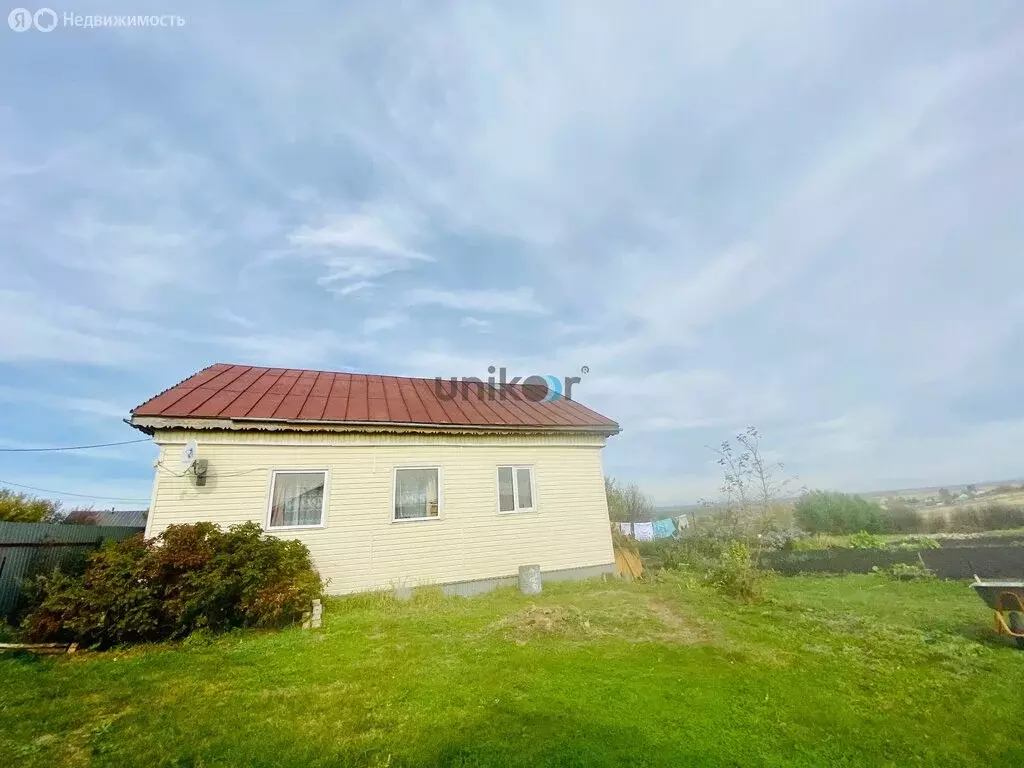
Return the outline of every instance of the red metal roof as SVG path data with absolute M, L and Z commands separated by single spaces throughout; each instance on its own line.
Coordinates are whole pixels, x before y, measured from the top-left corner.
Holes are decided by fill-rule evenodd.
M 508 384 L 503 389 L 471 386 L 467 397 L 460 393 L 452 399 L 439 396 L 435 380 L 348 373 L 260 367 L 219 363 L 204 369 L 132 410 L 133 417 L 254 420 L 272 422 L 289 421 L 371 423 L 413 425 L 571 429 L 575 428 L 613 433 L 619 430 L 617 423 L 576 402 L 562 397 L 546 402 L 527 397 L 529 387 Z M 449 392 L 452 384 L 445 379 L 443 392 Z M 530 394 L 538 396 L 536 388 Z

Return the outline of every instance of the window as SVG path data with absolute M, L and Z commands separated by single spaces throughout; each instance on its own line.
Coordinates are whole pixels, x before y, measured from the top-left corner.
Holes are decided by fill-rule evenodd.
M 439 467 L 417 467 L 415 468 L 396 468 L 394 476 L 394 489 L 393 520 L 398 521 L 404 520 L 435 519 L 440 516 L 441 496 Z
M 534 500 L 533 468 L 528 466 L 500 466 L 498 470 L 498 507 L 499 513 L 510 513 L 535 510 Z
M 323 525 L 325 496 L 326 471 L 274 471 L 272 477 L 270 511 L 268 529 L 294 527 L 315 527 Z

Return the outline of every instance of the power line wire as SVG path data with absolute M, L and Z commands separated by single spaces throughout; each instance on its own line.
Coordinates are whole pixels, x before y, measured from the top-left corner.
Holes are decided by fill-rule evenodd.
M 50 452 L 80 450 L 117 446 L 146 442 L 149 442 L 149 437 L 135 440 L 98 444 L 58 447 L 30 448 L 0 448 L 0 452 Z
M 15 483 L 0 479 L 0 486 L 11 486 L 61 496 L 70 496 L 98 500 L 122 501 L 143 502 L 148 503 L 149 499 L 121 497 L 113 497 L 73 493 L 56 490 L 37 487 Z
M 265 471 L 269 469 L 268 467 L 257 467 L 252 469 L 236 472 L 217 472 L 215 476 L 218 478 L 239 476 L 251 474 L 255 472 Z M 157 466 L 169 474 L 176 477 L 183 477 L 189 474 L 188 470 L 180 473 L 173 470 L 162 462 L 157 462 Z

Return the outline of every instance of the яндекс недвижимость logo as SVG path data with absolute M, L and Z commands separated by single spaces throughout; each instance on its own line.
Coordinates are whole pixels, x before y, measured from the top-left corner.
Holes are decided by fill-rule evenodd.
M 48 34 L 59 28 L 63 29 L 81 30 L 114 28 L 118 29 L 145 28 L 153 29 L 162 28 L 179 28 L 185 26 L 186 18 L 176 14 L 80 14 L 65 10 L 59 13 L 53 9 L 46 7 L 33 10 L 19 7 L 11 10 L 8 15 L 8 25 L 13 32 L 22 33 L 34 30 Z

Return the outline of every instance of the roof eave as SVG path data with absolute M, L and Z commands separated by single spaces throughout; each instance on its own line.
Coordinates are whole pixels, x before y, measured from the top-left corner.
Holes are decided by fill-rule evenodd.
M 501 433 L 513 432 L 544 433 L 585 433 L 612 436 L 622 431 L 618 424 L 600 425 L 493 425 L 418 423 L 413 422 L 305 420 L 299 419 L 219 418 L 202 418 L 163 416 L 141 416 L 133 414 L 128 423 L 151 437 L 157 429 L 211 429 L 237 431 L 252 429 L 314 431 L 319 430 L 336 432 L 351 431 L 355 432 L 378 431 L 458 432 Z

